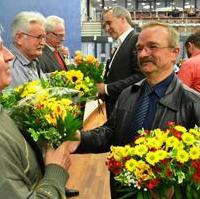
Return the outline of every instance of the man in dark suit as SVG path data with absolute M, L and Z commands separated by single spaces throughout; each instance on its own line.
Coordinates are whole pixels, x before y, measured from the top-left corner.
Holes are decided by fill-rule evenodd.
M 144 77 L 141 73 L 138 68 L 136 53 L 136 49 L 135 45 L 137 41 L 137 36 L 134 32 L 132 25 L 131 16 L 128 10 L 120 6 L 117 6 L 107 10 L 103 14 L 103 26 L 106 32 L 115 40 L 120 44 L 116 49 L 107 63 L 104 78 L 105 79 L 104 83 L 98 84 L 97 85 L 100 95 L 105 101 L 106 105 L 107 117 L 109 117 L 114 107 L 116 101 L 119 95 L 123 89 L 132 84 L 142 79 Z
M 63 19 L 59 17 L 55 16 L 48 16 L 46 20 L 45 26 L 46 36 L 46 44 L 43 50 L 42 56 L 39 59 L 40 62 L 42 66 L 42 69 L 44 73 L 48 73 L 52 72 L 56 70 L 67 70 L 67 66 L 65 60 L 67 56 L 67 55 L 63 53 L 63 43 L 65 36 L 65 24 Z

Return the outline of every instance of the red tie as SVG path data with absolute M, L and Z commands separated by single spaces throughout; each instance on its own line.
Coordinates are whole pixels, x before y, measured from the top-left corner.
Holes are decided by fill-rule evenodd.
M 61 69 L 64 70 L 66 70 L 66 66 L 65 63 L 61 57 L 58 51 L 56 50 L 55 49 L 54 54 L 59 64 Z

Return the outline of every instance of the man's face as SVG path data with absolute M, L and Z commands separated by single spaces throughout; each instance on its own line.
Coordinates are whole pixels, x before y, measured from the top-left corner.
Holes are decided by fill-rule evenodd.
M 51 32 L 47 32 L 47 41 L 46 39 L 47 44 L 55 48 L 56 49 L 60 48 L 62 45 L 64 41 L 65 37 L 65 27 L 62 23 L 58 23 L 55 27 L 53 31 Z
M 42 54 L 42 50 L 45 44 L 45 40 L 46 36 L 45 32 L 44 27 L 42 24 L 36 23 L 32 23 L 30 26 L 29 31 L 25 32 L 21 32 L 17 33 L 16 40 L 16 41 L 21 52 L 30 60 L 32 60 L 38 57 Z
M 107 12 L 103 17 L 103 26 L 105 31 L 114 39 L 118 39 L 121 34 L 123 33 L 124 25 L 124 18 L 122 17 L 116 17 L 113 15 L 113 11 L 111 10 Z
M 0 90 L 4 89 L 4 88 L 10 84 L 11 80 L 11 74 L 9 66 L 9 61 L 11 61 L 14 57 L 13 55 L 3 44 L 2 38 L 0 36 Z
M 138 58 L 140 69 L 146 76 L 153 74 L 159 75 L 158 76 L 163 74 L 166 73 L 168 74 L 172 70 L 179 52 L 179 48 L 173 48 L 169 46 L 168 37 L 168 33 L 167 31 L 164 27 L 158 26 L 154 27 L 149 27 L 143 30 L 142 31 L 139 35 L 137 44 Z

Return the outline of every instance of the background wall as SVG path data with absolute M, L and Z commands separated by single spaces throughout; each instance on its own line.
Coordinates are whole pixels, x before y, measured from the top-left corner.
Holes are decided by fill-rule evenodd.
M 16 14 L 22 11 L 37 11 L 41 13 L 46 17 L 49 15 L 56 15 L 65 19 L 66 28 L 66 38 L 65 45 L 69 47 L 71 54 L 72 55 L 73 55 L 75 50 L 81 49 L 81 43 L 80 22 L 81 18 L 80 7 L 80 0 L 16 0 L 0 0 L 0 6 L 1 10 L 0 15 L 0 22 L 5 30 L 3 34 L 3 38 L 5 42 L 5 43 L 9 48 L 10 44 L 10 28 L 12 20 Z

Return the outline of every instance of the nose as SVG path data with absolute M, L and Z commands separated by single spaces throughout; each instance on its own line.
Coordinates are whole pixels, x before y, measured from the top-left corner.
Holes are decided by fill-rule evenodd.
M 109 25 L 107 24 L 105 24 L 104 28 L 105 32 L 108 32 L 109 30 Z
M 46 38 L 42 38 L 40 41 L 40 44 L 45 45 L 46 43 Z
M 138 57 L 142 57 L 149 56 L 150 52 L 148 48 L 144 47 L 145 48 L 141 48 L 138 52 L 137 51 Z
M 10 50 L 8 50 L 5 46 L 4 49 L 4 58 L 5 62 L 8 62 L 13 60 L 14 59 L 14 55 L 12 54 Z

